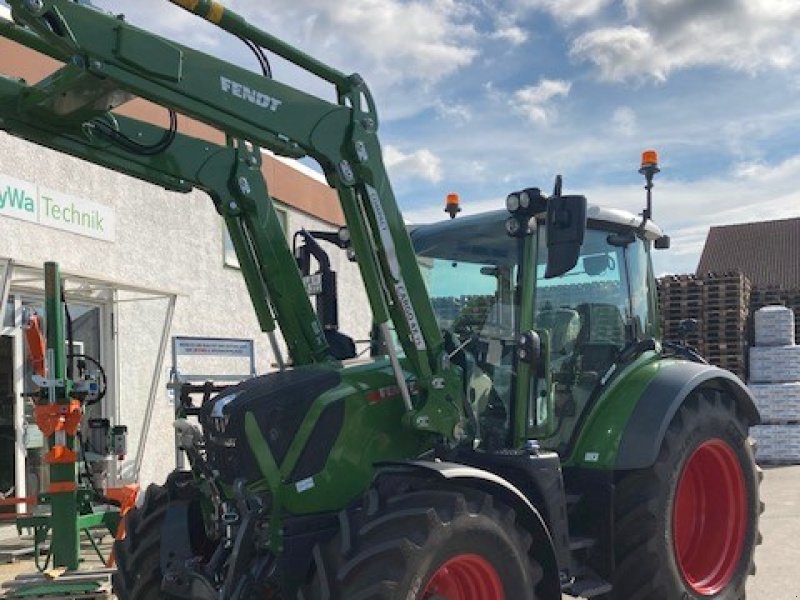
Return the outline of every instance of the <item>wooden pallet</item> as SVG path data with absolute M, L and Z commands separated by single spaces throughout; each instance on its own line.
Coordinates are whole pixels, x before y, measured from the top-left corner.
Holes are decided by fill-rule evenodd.
M 754 293 L 749 278 L 740 273 L 727 272 L 707 274 L 701 277 L 693 275 L 670 276 L 659 279 L 659 298 L 662 316 L 662 328 L 666 339 L 679 339 L 680 321 L 693 317 L 699 321 L 699 332 L 687 338 L 712 364 L 732 371 L 741 377 L 746 375 L 745 342 L 749 330 L 750 307 Z

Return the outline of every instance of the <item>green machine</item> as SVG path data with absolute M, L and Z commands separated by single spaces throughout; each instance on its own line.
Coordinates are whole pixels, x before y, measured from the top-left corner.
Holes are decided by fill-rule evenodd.
M 209 395 L 197 411 L 200 426 L 182 419 L 175 424 L 192 467 L 148 488 L 142 503 L 126 519 L 128 537 L 116 544 L 115 592 L 121 600 L 262 598 L 424 600 L 554 600 L 563 594 L 610 599 L 742 599 L 758 539 L 759 478 L 747 432 L 760 418 L 745 385 L 729 372 L 711 366 L 689 348 L 662 340 L 650 253 L 669 241 L 652 221 L 650 203 L 641 216 L 587 205 L 585 197 L 562 195 L 560 179 L 550 195 L 534 187 L 509 194 L 506 209 L 406 230 L 383 165 L 375 103 L 362 77 L 341 73 L 253 26 L 235 13 L 209 0 L 172 0 L 248 43 L 263 65 L 263 74 L 254 73 L 129 25 L 124 19 L 71 0 L 10 0 L 14 22 L 0 23 L 0 34 L 63 62 L 63 67 L 38 84 L 0 78 L 0 128 L 17 136 L 178 192 L 205 190 L 228 227 L 262 330 L 272 335 L 278 326 L 290 354 L 282 369 Z M 319 323 L 260 171 L 262 147 L 283 156 L 315 159 L 338 196 L 348 226 L 339 235 L 361 270 L 377 338 L 373 358 L 355 362 L 349 337 Z M 333 85 L 333 101 L 325 101 L 272 79 L 265 49 Z M 134 96 L 159 104 L 170 113 L 170 127 L 160 128 L 113 112 Z M 177 129 L 179 113 L 206 122 L 228 134 L 224 146 L 186 136 Z M 641 167 L 651 189 L 658 160 L 648 153 Z
M 103 478 L 103 470 L 91 464 L 98 462 L 92 457 L 110 453 L 111 431 L 106 420 L 90 418 L 88 428 L 84 429 L 85 410 L 103 400 L 107 385 L 104 371 L 96 359 L 75 352 L 72 321 L 58 264 L 50 262 L 44 265 L 45 315 L 43 332 L 41 315 L 27 315 L 26 340 L 33 370 L 32 379 L 36 387 L 34 415 L 36 424 L 48 441 L 48 451 L 45 457 L 49 470 L 46 488 L 38 497 L 38 511 L 31 515 L 17 517 L 18 531 L 31 530 L 34 534 L 34 556 L 37 568 L 44 573 L 51 564 L 75 571 L 81 563 L 81 540 L 84 535 L 102 562 L 106 560 L 95 540 L 94 530 L 100 528 L 116 536 L 121 522 L 120 505 L 127 492 L 129 505 L 137 487 L 100 489 L 96 480 L 97 475 Z M 72 576 L 63 581 L 50 582 L 44 577 L 23 578 L 13 589 L 13 598 L 35 597 L 45 595 L 96 592 L 102 583 L 91 578 Z M 39 555 L 48 539 L 50 543 L 43 564 Z M 89 361 L 98 369 L 92 372 L 88 366 Z M 124 427 L 117 427 L 115 433 L 120 435 Z M 120 445 L 115 454 L 125 453 Z

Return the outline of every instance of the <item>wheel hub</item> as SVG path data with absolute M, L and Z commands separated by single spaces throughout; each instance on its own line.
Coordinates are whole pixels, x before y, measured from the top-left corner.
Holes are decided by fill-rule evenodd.
M 736 454 L 729 444 L 720 439 L 713 439 L 705 442 L 695 449 L 687 461 L 679 479 L 673 509 L 673 536 L 676 559 L 682 576 L 694 592 L 704 596 L 711 596 L 720 592 L 731 582 L 743 552 L 747 523 L 747 495 L 743 471 Z
M 440 566 L 430 579 L 421 596 L 422 600 L 505 600 L 502 583 L 496 569 L 483 557 L 473 554 L 461 554 L 450 559 Z

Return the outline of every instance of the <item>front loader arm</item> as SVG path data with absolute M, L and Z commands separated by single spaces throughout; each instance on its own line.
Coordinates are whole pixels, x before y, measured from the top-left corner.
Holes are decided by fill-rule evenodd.
M 334 84 L 338 103 L 329 102 L 129 25 L 124 20 L 68 0 L 9 0 L 16 24 L 0 23 L 0 34 L 66 63 L 64 67 L 36 86 L 0 79 L 0 127 L 15 135 L 174 190 L 187 191 L 195 186 L 209 193 L 228 225 L 261 326 L 269 332 L 274 326 L 270 303 L 296 365 L 331 360 L 326 342 L 280 229 L 260 169 L 260 147 L 292 157 L 310 156 L 320 164 L 330 185 L 337 190 L 376 323 L 393 323 L 407 360 L 432 410 L 414 421 L 418 428 L 452 432 L 453 404 L 459 394 L 455 369 L 451 368 L 407 232 L 385 171 L 377 134 L 378 120 L 370 92 L 358 75 L 343 75 L 253 27 L 219 4 L 192 0 L 170 0 L 212 20 L 230 32 L 253 41 Z M 133 97 L 140 97 L 225 131 L 229 144 L 223 147 L 176 133 L 171 144 L 155 156 L 142 156 L 110 143 L 103 131 L 112 127 L 130 138 L 158 140 L 165 130 L 110 112 Z M 395 368 L 408 408 L 412 408 L 404 378 Z
M 310 304 L 297 301 L 306 294 L 301 282 L 298 286 L 293 275 L 294 264 L 260 172 L 261 157 L 243 148 L 221 146 L 177 133 L 168 149 L 153 157 L 133 154 L 97 135 L 88 133 L 82 128 L 59 131 L 29 113 L 18 111 L 19 99 L 27 89 L 24 83 L 0 78 L 0 128 L 30 141 L 175 191 L 187 192 L 196 187 L 209 193 L 218 211 L 224 218 L 233 242 L 261 329 L 266 332 L 275 331 L 275 316 L 282 324 L 282 333 L 296 365 L 331 359 L 323 335 L 309 335 L 310 329 L 299 327 L 299 323 L 313 323 L 316 317 Z M 163 133 L 162 128 L 119 115 L 114 117 L 122 131 L 139 133 L 142 139 L 158 139 Z M 239 181 L 241 177 L 246 177 L 252 190 L 248 196 L 243 195 Z M 275 220 L 268 227 L 262 223 L 271 219 Z

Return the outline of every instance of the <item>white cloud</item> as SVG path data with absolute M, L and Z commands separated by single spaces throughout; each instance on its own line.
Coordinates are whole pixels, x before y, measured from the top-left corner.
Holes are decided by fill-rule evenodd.
M 402 178 L 419 178 L 434 183 L 441 181 L 442 173 L 441 160 L 429 150 L 425 148 L 410 153 L 406 153 L 391 145 L 385 145 L 383 149 L 384 160 L 389 171 L 393 177 Z
M 631 77 L 647 75 L 659 81 L 666 78 L 665 65 L 655 50 L 651 34 L 647 30 L 631 26 L 617 28 L 602 28 L 593 30 L 582 35 L 575 39 L 570 50 L 570 55 L 579 60 L 589 60 L 599 68 L 602 78 L 614 81 L 623 80 Z
M 256 0 L 226 0 L 225 4 L 255 26 L 277 36 L 323 62 L 348 73 L 360 72 L 380 102 L 380 114 L 384 120 L 410 117 L 430 108 L 437 98 L 432 88 L 437 82 L 468 67 L 479 54 L 482 37 L 476 30 L 477 12 L 471 5 L 457 0 L 354 0 L 344 3 L 315 0 L 274 0 L 267 3 Z M 237 41 L 201 19 L 176 8 L 164 0 L 94 0 L 101 8 L 126 14 L 131 22 L 228 60 L 254 68 L 255 62 Z M 268 53 L 277 79 L 326 99 L 335 99 L 335 92 L 326 84 Z M 402 99 L 390 102 L 385 99 L 394 97 Z
M 524 43 L 528 40 L 528 33 L 518 26 L 509 24 L 505 26 L 501 27 L 494 31 L 491 35 L 492 38 L 502 40 L 508 42 L 513 46 L 518 46 Z
M 310 0 L 276 0 L 265 4 L 252 0 L 233 0 L 230 5 L 239 9 L 254 22 L 293 40 L 328 62 L 347 64 L 350 69 L 355 61 L 374 75 L 421 81 L 435 81 L 471 63 L 477 53 L 477 35 L 469 21 L 470 11 L 453 0 L 412 1 L 390 0 L 355 0 L 345 3 Z
M 596 15 L 614 0 L 517 0 L 511 3 L 521 8 L 531 8 L 545 11 L 551 14 L 556 20 L 567 23 L 580 19 L 584 19 L 592 17 Z
M 571 88 L 571 83 L 563 80 L 554 80 L 542 79 L 537 85 L 524 87 L 514 92 L 511 103 L 515 109 L 523 114 L 531 121 L 535 123 L 545 123 L 552 117 L 553 113 L 552 101 L 559 97 L 567 97 Z
M 796 189 L 796 177 L 800 169 L 800 155 L 788 158 L 780 163 L 771 165 L 763 162 L 739 163 L 734 170 L 734 175 L 748 185 L 756 185 L 767 184 L 780 187 L 772 190 L 786 193 Z M 800 211 L 800 203 L 797 207 Z
M 571 55 L 576 59 L 594 63 L 603 79 L 614 81 L 641 79 L 665 80 L 672 71 L 699 66 L 721 67 L 751 73 L 768 69 L 785 69 L 796 65 L 800 49 L 800 3 L 793 0 L 625 0 L 629 22 L 618 26 L 597 28 L 581 34 L 572 42 Z
M 446 119 L 460 125 L 466 124 L 472 120 L 472 111 L 469 105 L 455 102 L 446 102 L 440 99 L 435 102 L 435 107 L 436 111 L 441 118 Z
M 633 109 L 627 106 L 616 108 L 612 116 L 612 122 L 620 134 L 629 137 L 635 134 L 637 129 L 637 116 Z

